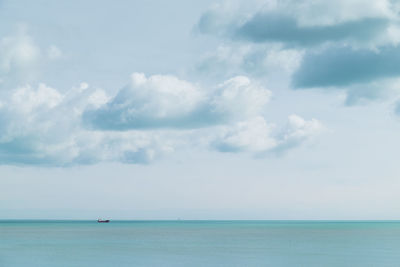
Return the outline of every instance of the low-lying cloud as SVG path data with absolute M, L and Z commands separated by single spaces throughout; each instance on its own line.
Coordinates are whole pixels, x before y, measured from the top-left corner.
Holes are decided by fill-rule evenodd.
M 149 163 L 158 158 L 182 147 L 202 144 L 221 151 L 241 151 L 257 153 L 275 149 L 285 143 L 290 143 L 291 139 L 283 139 L 270 132 L 262 115 L 264 108 L 270 97 L 270 91 L 252 82 L 247 77 L 235 77 L 220 84 L 210 91 L 203 91 L 191 83 L 182 81 L 175 77 L 158 75 L 147 78 L 144 74 L 133 73 L 131 82 L 113 97 L 108 96 L 104 90 L 92 87 L 85 83 L 72 88 L 64 93 L 45 84 L 40 84 L 36 87 L 28 85 L 4 92 L 0 106 L 0 164 L 21 164 L 55 166 L 65 166 L 77 164 L 90 164 L 113 161 L 134 164 Z M 298 145 L 315 134 L 310 132 L 305 134 L 305 138 L 295 144 Z M 196 139 L 200 133 L 207 126 L 207 130 L 200 140 Z

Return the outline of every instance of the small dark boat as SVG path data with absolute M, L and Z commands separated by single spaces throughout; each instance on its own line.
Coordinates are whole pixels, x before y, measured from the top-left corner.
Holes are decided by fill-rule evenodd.
M 110 221 L 111 220 L 106 220 L 98 219 L 97 222 L 100 223 L 109 223 Z

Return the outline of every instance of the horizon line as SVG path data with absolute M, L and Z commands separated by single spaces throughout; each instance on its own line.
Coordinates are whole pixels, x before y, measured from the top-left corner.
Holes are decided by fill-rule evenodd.
M 400 222 L 400 219 L 112 219 L 106 218 L 112 222 L 230 222 L 234 221 L 241 222 Z M 98 218 L 94 219 L 0 219 L 0 223 L 9 222 L 97 222 Z

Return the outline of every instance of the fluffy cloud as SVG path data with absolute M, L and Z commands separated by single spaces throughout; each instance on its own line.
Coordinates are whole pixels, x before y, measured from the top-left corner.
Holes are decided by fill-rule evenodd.
M 37 88 L 29 86 L 21 87 L 3 94 L 0 110 L 0 164 L 31 164 L 54 165 L 60 166 L 74 164 L 87 164 L 102 161 L 118 161 L 130 163 L 143 163 L 151 161 L 159 155 L 172 150 L 172 139 L 159 140 L 163 133 L 154 133 L 132 132 L 126 133 L 91 131 L 86 130 L 81 124 L 81 116 L 84 110 L 92 106 L 96 106 L 105 94 L 98 89 L 89 88 L 84 84 L 79 87 L 70 89 L 65 95 L 53 88 L 41 83 Z
M 167 128 L 195 128 L 206 127 L 229 122 L 255 115 L 260 113 L 270 98 L 270 91 L 242 76 L 235 77 L 224 82 L 210 90 L 205 90 L 198 86 L 169 75 L 156 75 L 148 77 L 140 73 L 134 73 L 131 77 L 131 82 L 117 93 L 118 94 L 105 105 L 95 109 L 87 110 L 84 115 L 85 121 L 95 129 L 112 130 L 146 129 Z
M 223 129 L 220 137 L 215 140 L 213 144 L 216 149 L 223 152 L 239 152 L 243 151 L 260 152 L 269 150 L 277 146 L 277 140 L 272 137 L 273 125 L 268 125 L 263 117 L 256 117 L 245 121 L 239 122 L 231 127 L 227 127 Z
M 267 153 L 281 153 L 293 147 L 297 146 L 320 133 L 323 129 L 322 125 L 318 120 L 314 119 L 307 121 L 297 115 L 289 116 L 287 125 L 278 131 L 275 130 L 276 126 L 272 124 L 268 124 L 263 117 L 257 117 L 244 121 L 235 124 L 233 127 L 225 128 L 222 133 L 213 143 L 214 147 L 218 150 L 224 152 L 240 152 L 245 151 L 254 153 L 256 155 L 264 155 Z

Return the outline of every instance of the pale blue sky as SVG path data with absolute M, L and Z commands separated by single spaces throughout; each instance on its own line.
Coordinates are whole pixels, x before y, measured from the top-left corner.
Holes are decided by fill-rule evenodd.
M 1 0 L 0 9 L 0 219 L 94 219 L 98 217 L 123 219 L 399 219 L 398 162 L 400 123 L 398 116 L 400 27 L 398 13 L 400 6 L 396 0 L 379 0 L 366 4 L 367 0 L 313 1 L 234 0 L 218 1 L 65 1 L 22 1 Z

